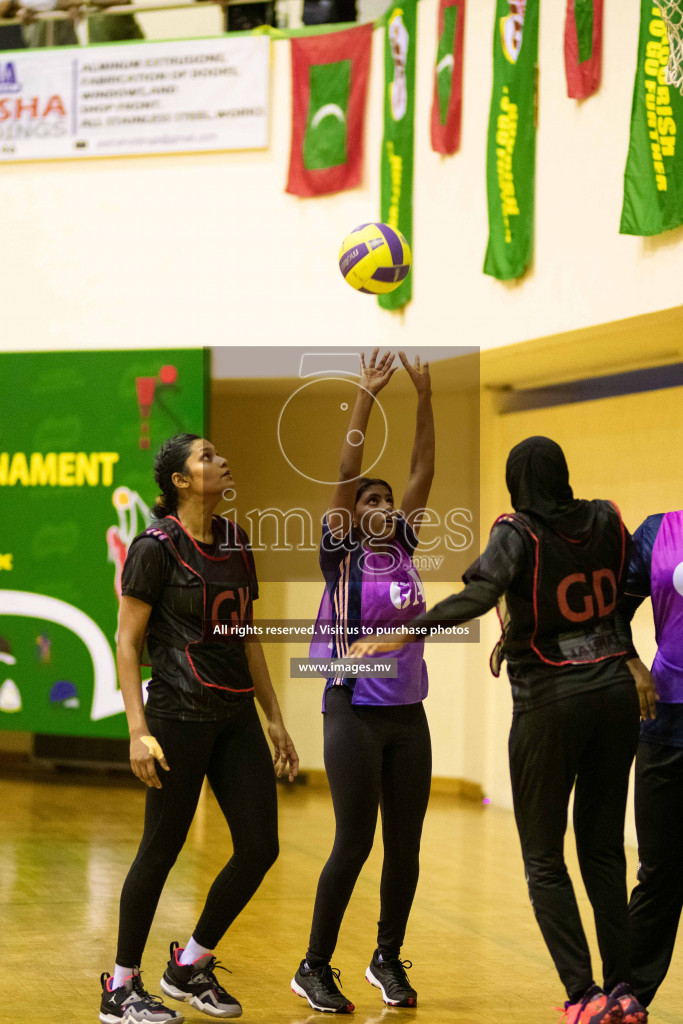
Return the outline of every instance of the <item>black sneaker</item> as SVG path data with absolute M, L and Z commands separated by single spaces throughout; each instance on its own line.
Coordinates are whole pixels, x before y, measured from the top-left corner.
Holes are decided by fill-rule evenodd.
M 131 976 L 126 979 L 122 987 L 111 989 L 111 977 L 108 972 L 101 975 L 102 996 L 99 1017 L 102 1024 L 164 1024 L 170 1022 L 181 1024 L 185 1020 L 183 1015 L 164 1006 L 160 998 L 150 994 L 143 987 L 138 968 L 133 968 Z
M 376 950 L 366 971 L 366 980 L 372 985 L 380 989 L 385 1003 L 392 1006 L 405 1007 L 415 1007 L 417 1003 L 417 993 L 411 986 L 407 978 L 406 969 L 412 967 L 412 963 L 408 960 L 401 961 L 398 957 L 385 959 Z
M 209 1015 L 220 1018 L 237 1017 L 242 1014 L 242 1008 L 238 1001 L 221 986 L 214 974 L 215 967 L 225 970 L 211 953 L 207 953 L 186 966 L 178 961 L 183 950 L 176 941 L 170 944 L 170 959 L 166 970 L 160 982 L 160 986 L 165 994 L 175 999 L 188 1002 L 197 1009 Z
M 311 1008 L 322 1012 L 341 1013 L 349 1013 L 354 1010 L 354 1006 L 342 993 L 336 983 L 340 978 L 340 971 L 326 964 L 314 969 L 310 968 L 306 960 L 303 960 L 291 982 L 292 991 L 299 996 L 307 1000 Z

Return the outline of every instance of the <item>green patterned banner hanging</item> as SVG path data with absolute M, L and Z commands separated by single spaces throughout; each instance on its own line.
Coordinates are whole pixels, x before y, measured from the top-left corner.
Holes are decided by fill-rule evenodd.
M 413 178 L 416 29 L 416 0 L 406 0 L 399 6 L 389 8 L 386 15 L 385 55 L 384 128 L 381 161 L 381 220 L 404 234 L 412 249 L 412 202 Z M 406 305 L 412 297 L 412 281 L 410 274 L 397 291 L 379 296 L 379 303 L 382 308 L 393 310 Z
M 630 141 L 624 180 L 624 194 L 620 233 L 650 237 L 683 224 L 683 145 L 676 140 L 683 131 L 683 98 L 675 88 L 666 85 L 665 70 L 670 55 L 666 27 L 658 8 L 651 0 L 642 0 L 638 56 L 632 107 Z
M 502 280 L 517 278 L 523 275 L 531 260 L 533 244 L 536 126 L 536 71 L 538 44 L 539 0 L 497 0 L 493 45 L 493 85 L 488 132 L 487 178 L 489 237 L 483 272 Z

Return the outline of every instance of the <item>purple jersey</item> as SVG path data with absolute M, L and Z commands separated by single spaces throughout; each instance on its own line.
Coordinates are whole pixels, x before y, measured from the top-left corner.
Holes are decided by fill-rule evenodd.
M 651 564 L 651 595 L 658 648 L 652 667 L 652 674 L 656 682 L 660 700 L 666 703 L 683 703 L 683 510 L 664 514 L 653 546 Z
M 310 652 L 312 657 L 344 657 L 359 634 L 352 627 L 357 624 L 370 629 L 381 627 L 386 630 L 410 621 L 425 610 L 426 606 L 421 580 L 412 562 L 411 554 L 417 545 L 417 539 L 405 520 L 399 518 L 394 539 L 387 554 L 370 553 L 350 537 L 335 541 L 324 522 L 320 559 L 327 586 L 318 615 L 318 622 L 332 622 L 335 628 L 333 641 L 323 641 L 317 628 Z M 353 677 L 328 679 L 326 687 L 344 684 L 353 689 L 352 703 L 368 705 L 396 705 L 416 703 L 425 699 L 428 687 L 427 669 L 424 660 L 424 641 L 415 641 L 388 656 L 396 659 L 397 678 Z
M 388 621 L 397 626 L 406 623 L 426 610 L 423 586 L 410 557 L 399 544 L 395 542 L 393 556 L 374 554 L 365 559 L 361 593 L 362 623 L 367 629 L 380 626 L 386 630 Z M 423 700 L 427 694 L 428 682 L 426 665 L 424 661 L 424 640 L 407 644 L 391 657 L 397 660 L 397 679 L 357 677 L 353 700 L 357 704 L 408 704 Z

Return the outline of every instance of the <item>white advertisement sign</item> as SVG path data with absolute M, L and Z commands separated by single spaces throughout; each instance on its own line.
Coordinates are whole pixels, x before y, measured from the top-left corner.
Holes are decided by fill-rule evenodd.
M 268 143 L 269 45 L 268 37 L 225 37 L 207 39 L 31 51 L 8 51 L 0 54 L 0 161 L 32 160 L 195 151 L 266 148 Z

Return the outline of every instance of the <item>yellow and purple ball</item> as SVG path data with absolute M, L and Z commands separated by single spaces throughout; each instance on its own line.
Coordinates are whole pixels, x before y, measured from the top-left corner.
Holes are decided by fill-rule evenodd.
M 379 294 L 391 292 L 398 288 L 408 274 L 411 264 L 411 252 L 407 241 L 400 231 L 382 223 L 368 223 L 356 227 L 343 241 L 339 254 L 339 264 L 342 275 L 353 288 L 364 293 Z

